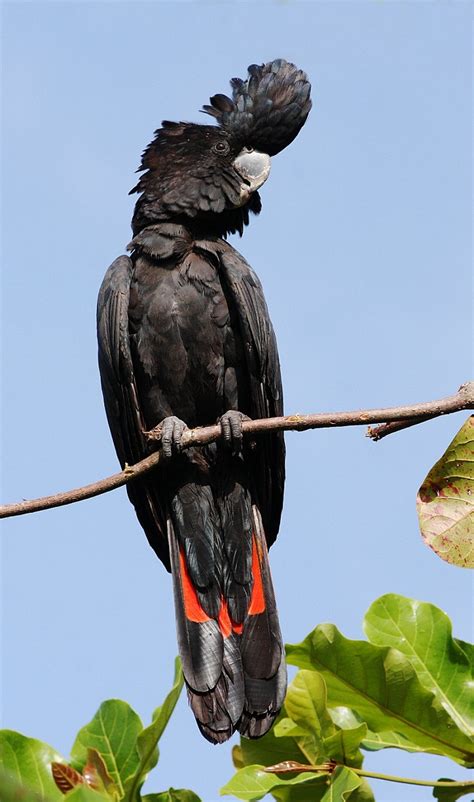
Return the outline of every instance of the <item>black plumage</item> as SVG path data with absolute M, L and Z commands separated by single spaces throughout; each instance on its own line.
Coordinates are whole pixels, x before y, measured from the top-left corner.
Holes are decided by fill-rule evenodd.
M 154 472 L 128 485 L 128 493 L 152 547 L 173 576 L 178 641 L 190 703 L 202 733 L 212 742 L 225 741 L 236 729 L 250 738 L 266 733 L 282 705 L 286 686 L 284 654 L 266 550 L 277 537 L 282 507 L 284 478 L 284 443 L 282 433 L 262 435 L 253 442 L 241 440 L 241 420 L 283 414 L 281 378 L 275 337 L 260 283 L 250 266 L 226 241 L 227 234 L 244 229 L 251 212 L 258 214 L 262 205 L 257 190 L 268 176 L 271 158 L 294 139 L 310 111 L 310 86 L 305 74 L 284 60 L 250 67 L 248 81 L 232 80 L 233 99 L 217 94 L 204 109 L 215 117 L 219 126 L 164 122 L 143 155 L 132 227 L 131 255 L 118 257 L 106 273 L 98 299 L 99 366 L 108 420 L 121 465 L 135 463 L 148 452 L 146 432 L 161 423 L 163 453 L 168 457 Z M 181 451 L 180 440 L 185 427 L 209 425 L 220 419 L 225 442 Z

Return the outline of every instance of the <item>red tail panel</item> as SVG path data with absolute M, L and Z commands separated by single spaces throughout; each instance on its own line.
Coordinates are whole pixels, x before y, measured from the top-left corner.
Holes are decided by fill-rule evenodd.
M 185 614 L 188 620 L 198 623 L 202 623 L 211 620 L 204 611 L 200 603 L 195 589 L 190 578 L 188 570 L 182 549 L 180 547 L 179 554 L 180 572 L 184 604 Z
M 252 536 L 252 569 L 253 585 L 250 604 L 248 611 L 249 616 L 264 612 L 266 605 L 263 585 L 260 566 L 260 557 L 258 551 L 258 547 L 255 535 Z

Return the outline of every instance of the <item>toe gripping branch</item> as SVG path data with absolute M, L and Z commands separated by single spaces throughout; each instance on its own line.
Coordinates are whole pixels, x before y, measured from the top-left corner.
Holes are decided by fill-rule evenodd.
M 219 420 L 222 432 L 223 441 L 225 446 L 231 449 L 233 454 L 237 455 L 241 452 L 243 439 L 242 428 L 242 422 L 251 420 L 248 416 L 236 410 L 228 410 Z

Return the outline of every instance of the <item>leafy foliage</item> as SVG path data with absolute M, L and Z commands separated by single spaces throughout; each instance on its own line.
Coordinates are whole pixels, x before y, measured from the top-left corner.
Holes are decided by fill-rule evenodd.
M 0 768 L 5 777 L 5 783 L 9 777 L 11 789 L 16 784 L 25 791 L 29 789 L 49 802 L 55 802 L 62 799 L 62 795 L 54 782 L 50 767 L 52 762 L 61 761 L 62 757 L 50 746 L 40 741 L 10 730 L 0 730 L 0 751 L 1 759 Z
M 162 705 L 155 710 L 151 724 L 145 728 L 136 712 L 126 703 L 120 700 L 109 700 L 103 703 L 91 721 L 79 731 L 71 751 L 71 764 L 46 744 L 9 730 L 0 731 L 0 799 L 4 802 L 55 802 L 67 798 L 68 802 L 136 802 L 143 800 L 149 802 L 201 802 L 192 791 L 174 789 L 141 797 L 140 790 L 148 773 L 158 762 L 158 744 L 177 702 L 183 686 L 183 678 L 179 659 L 176 659 L 173 686 Z
M 443 559 L 457 566 L 474 568 L 474 416 L 470 416 L 455 437 L 440 460 L 430 470 L 419 491 L 417 498 L 417 505 L 420 528 L 425 542 Z
M 474 664 L 464 652 L 460 643 L 452 637 L 451 622 L 445 613 L 433 605 L 401 597 L 394 594 L 387 594 L 372 604 L 365 617 L 364 630 L 371 644 L 383 647 L 388 646 L 396 648 L 409 659 L 422 685 L 437 696 L 443 707 L 460 730 L 470 737 L 474 736 L 473 673 Z
M 282 802 L 299 802 L 309 798 L 313 800 L 350 800 L 354 802 L 368 802 L 374 798 L 369 786 L 359 773 L 363 759 L 361 750 L 375 750 L 393 747 L 415 752 L 429 752 L 447 757 L 467 767 L 474 767 L 474 717 L 472 707 L 472 646 L 453 638 L 449 618 L 435 606 L 389 593 L 374 602 L 367 613 L 364 624 L 369 641 L 348 640 L 331 624 L 320 625 L 300 644 L 287 646 L 287 660 L 301 668 L 289 688 L 284 708 L 273 730 L 257 742 L 242 740 L 232 755 L 237 772 L 221 792 L 247 800 L 257 800 L 269 793 Z M 436 788 L 437 798 L 450 802 L 471 791 L 472 785 Z

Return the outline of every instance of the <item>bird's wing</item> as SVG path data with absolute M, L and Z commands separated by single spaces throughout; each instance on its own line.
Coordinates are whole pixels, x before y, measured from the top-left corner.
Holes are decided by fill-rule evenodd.
M 260 281 L 248 263 L 226 242 L 219 250 L 219 255 L 223 277 L 232 296 L 238 315 L 250 382 L 251 418 L 261 418 L 283 415 L 283 395 L 277 344 Z M 278 532 L 282 510 L 285 473 L 285 451 L 284 436 L 282 432 L 258 435 L 253 453 L 255 461 L 255 484 L 268 546 L 274 542 Z
M 97 311 L 98 349 L 100 375 L 107 417 L 118 457 L 123 468 L 127 464 L 134 464 L 146 456 L 146 442 L 143 434 L 145 427 L 140 405 L 130 348 L 128 311 L 130 287 L 133 265 L 130 257 L 122 256 L 115 260 L 106 273 L 99 293 Z M 170 566 L 166 532 L 166 518 L 156 491 L 151 482 L 146 476 L 127 485 L 127 491 L 151 545 L 169 570 Z

